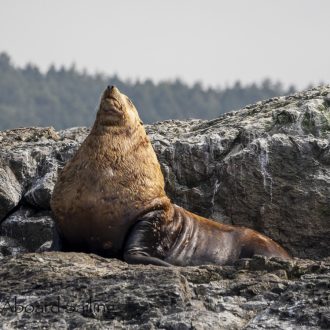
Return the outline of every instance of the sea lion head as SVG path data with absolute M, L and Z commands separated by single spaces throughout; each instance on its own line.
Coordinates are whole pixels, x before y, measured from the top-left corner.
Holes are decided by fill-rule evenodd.
M 115 126 L 120 127 L 127 126 L 131 127 L 142 123 L 140 119 L 137 111 L 133 103 L 125 94 L 121 93 L 117 87 L 113 86 L 108 86 L 104 92 L 101 99 L 99 109 L 97 113 L 95 125 L 99 126 L 108 127 Z

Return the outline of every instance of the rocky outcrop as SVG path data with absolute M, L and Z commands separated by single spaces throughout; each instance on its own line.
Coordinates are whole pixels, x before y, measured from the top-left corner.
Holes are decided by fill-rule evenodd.
M 330 262 L 326 260 L 322 262 L 309 260 L 286 262 L 274 259 L 269 260 L 259 257 L 249 260 L 240 260 L 235 266 L 224 266 L 180 267 L 166 268 L 154 266 L 130 266 L 123 262 L 113 259 L 106 259 L 93 255 L 73 253 L 53 253 L 27 254 L 2 260 L 0 271 L 1 288 L 0 305 L 0 318 L 3 329 L 165 329 L 298 329 L 328 329 L 330 325 L 329 295 L 330 283 Z
M 160 161 L 166 181 L 167 192 L 175 203 L 201 215 L 231 224 L 247 226 L 259 230 L 282 244 L 296 257 L 321 258 L 329 255 L 330 217 L 330 116 L 329 85 L 290 96 L 270 99 L 210 121 L 197 120 L 160 122 L 146 127 Z M 23 223 L 38 222 L 43 228 L 52 222 L 48 216 L 38 212 L 49 209 L 49 201 L 58 171 L 73 154 L 88 133 L 87 128 L 74 128 L 58 132 L 50 128 L 23 128 L 0 133 L 0 217 L 2 221 L 0 233 L 26 242 L 33 238 L 18 237 L 26 232 Z M 34 251 L 36 244 L 24 244 L 30 251 Z M 41 229 L 45 236 L 49 240 L 49 231 Z M 37 229 L 39 239 L 34 241 L 42 242 Z M 28 215 L 37 214 L 35 218 Z
M 330 96 L 330 86 L 325 86 L 289 96 L 275 98 L 252 105 L 210 121 L 194 120 L 160 122 L 146 128 L 159 158 L 166 181 L 166 189 L 173 202 L 201 215 L 227 223 L 255 228 L 279 242 L 296 257 L 314 259 L 289 262 L 259 258 L 243 260 L 232 266 L 212 266 L 164 269 L 150 266 L 131 266 L 116 260 L 108 260 L 89 255 L 52 253 L 38 254 L 21 254 L 27 251 L 46 250 L 53 237 L 53 223 L 49 202 L 58 172 L 72 156 L 88 133 L 87 128 L 73 128 L 57 132 L 50 128 L 22 128 L 0 133 L 0 253 L 2 288 L 0 292 L 0 307 L 9 306 L 6 302 L 27 306 L 32 304 L 49 305 L 50 310 L 19 313 L 9 308 L 1 309 L 0 315 L 6 328 L 61 328 L 202 329 L 256 329 L 263 328 L 286 329 L 306 329 L 329 328 L 330 313 L 328 292 L 329 287 L 330 223 Z M 83 307 L 89 300 L 109 303 L 109 309 L 89 310 Z M 80 306 L 80 310 L 71 311 L 71 306 Z M 61 313 L 54 312 L 57 307 L 61 309 Z

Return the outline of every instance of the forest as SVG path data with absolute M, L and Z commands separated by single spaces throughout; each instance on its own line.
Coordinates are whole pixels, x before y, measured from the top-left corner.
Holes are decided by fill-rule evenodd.
M 189 85 L 179 79 L 171 81 L 154 82 L 148 79 L 143 81 L 124 81 L 116 75 L 108 76 L 101 74 L 90 74 L 85 71 L 78 71 L 73 64 L 70 68 L 63 67 L 57 68 L 52 64 L 44 74 L 36 65 L 28 64 L 22 68 L 14 66 L 10 57 L 7 53 L 0 53 L 0 130 L 19 127 L 38 126 L 51 126 L 60 129 L 76 126 L 90 126 L 94 120 L 100 96 L 107 85 L 115 85 L 134 102 L 144 123 L 149 123 L 169 119 L 182 119 L 193 118 L 210 119 L 215 118 L 226 112 L 239 109 L 245 105 L 275 96 L 292 94 L 296 90 L 294 86 L 286 88 L 279 82 L 274 82 L 267 78 L 263 82 L 244 85 L 238 81 L 231 86 L 223 88 L 205 88 L 198 82 L 193 85 Z

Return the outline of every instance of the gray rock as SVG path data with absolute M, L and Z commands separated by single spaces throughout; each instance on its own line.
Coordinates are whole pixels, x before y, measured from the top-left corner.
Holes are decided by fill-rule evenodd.
M 12 210 L 17 206 L 26 192 L 32 189 L 32 183 L 36 182 L 40 185 L 39 175 L 40 171 L 44 175 L 49 172 L 47 167 L 44 169 L 43 162 L 52 150 L 52 142 L 59 140 L 57 134 L 52 128 L 23 128 L 9 131 L 0 132 L 0 145 L 1 149 L 0 158 L 0 178 L 1 182 L 0 195 L 0 221 Z M 40 188 L 44 189 L 44 185 Z
M 47 241 L 40 246 L 35 252 L 41 253 L 42 252 L 48 252 L 53 251 L 52 244 L 53 244 L 53 240 L 48 240 L 50 241 Z
M 9 212 L 17 206 L 21 198 L 22 194 L 22 188 L 16 177 L 10 168 L 6 165 L 1 163 L 1 158 L 0 160 L 0 217 L 0 222 L 4 219 Z
M 45 166 L 46 172 L 41 176 L 38 175 L 32 183 L 30 188 L 24 195 L 24 200 L 28 202 L 31 205 L 41 209 L 50 209 L 50 200 L 56 181 L 57 177 L 57 173 L 58 167 L 56 163 L 52 165 L 48 164 Z
M 324 99 L 328 106 L 330 106 L 330 93 L 324 97 Z
M 1 235 L 16 239 L 20 244 L 24 246 L 27 250 L 32 252 L 35 251 L 45 243 L 45 242 L 53 239 L 54 222 L 49 211 L 36 211 L 32 209 L 22 207 L 17 211 L 12 214 L 1 224 L 0 231 Z
M 61 253 L 50 252 L 39 254 L 27 254 L 0 260 L 0 280 L 2 284 L 0 302 L 0 320 L 3 328 L 52 328 L 71 329 L 75 328 L 90 329 L 207 329 L 314 329 L 329 327 L 329 299 L 330 259 L 321 261 L 301 260 L 286 262 L 275 259 L 257 258 L 239 263 L 233 266 L 206 266 L 182 268 L 178 267 L 166 268 L 154 266 L 130 265 L 115 259 L 106 259 L 93 255 L 78 253 Z M 261 264 L 265 264 L 265 269 L 259 270 Z
M 27 252 L 25 248 L 22 246 L 20 244 L 17 240 L 4 236 L 0 236 L 0 259 L 1 259 L 7 256 L 14 256 L 23 253 Z

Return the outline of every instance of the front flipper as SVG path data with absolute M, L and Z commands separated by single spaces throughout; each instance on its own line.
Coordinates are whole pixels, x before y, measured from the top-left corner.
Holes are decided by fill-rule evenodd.
M 124 260 L 129 263 L 134 264 L 148 264 L 171 267 L 172 265 L 164 261 L 165 253 L 162 244 L 163 239 L 162 226 L 164 214 L 164 210 L 159 210 L 150 212 L 142 217 L 134 226 L 127 237 L 124 249 Z
M 148 264 L 162 266 L 169 267 L 173 266 L 171 264 L 164 261 L 158 258 L 150 256 L 141 252 L 127 252 L 125 251 L 124 255 L 124 259 L 127 263 L 132 264 Z

